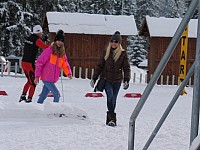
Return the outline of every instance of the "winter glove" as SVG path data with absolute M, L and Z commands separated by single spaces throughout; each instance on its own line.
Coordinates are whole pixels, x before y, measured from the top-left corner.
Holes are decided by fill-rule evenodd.
M 123 88 L 124 90 L 128 89 L 129 85 L 130 84 L 126 81 L 125 83 L 124 81 Z
M 93 89 L 96 81 L 97 80 L 92 79 L 91 78 L 90 84 Z
M 34 80 L 35 85 L 37 85 L 39 82 L 39 78 L 36 77 Z

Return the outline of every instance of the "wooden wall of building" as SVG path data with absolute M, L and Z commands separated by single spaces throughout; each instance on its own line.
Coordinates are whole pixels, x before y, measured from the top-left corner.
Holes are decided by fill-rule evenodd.
M 104 50 L 110 40 L 111 36 L 109 35 L 101 35 L 75 34 L 71 34 L 67 33 L 66 35 L 65 33 L 65 45 L 67 56 L 71 67 L 72 69 L 75 65 L 76 70 L 75 73 L 76 71 L 75 77 L 79 77 L 79 75 L 78 70 L 80 66 L 82 68 L 82 72 L 81 77 L 84 78 L 85 78 L 85 69 L 88 68 L 88 75 L 91 75 L 92 71 L 92 69 L 94 69 L 102 53 L 102 50 Z M 126 49 L 127 44 L 126 41 L 127 36 L 122 36 L 123 40 L 122 46 Z M 55 36 L 55 33 L 51 33 L 50 36 L 50 41 L 54 41 L 53 40 Z M 87 77 L 90 78 L 90 76 Z
M 153 74 L 166 50 L 171 40 L 171 38 L 161 37 L 150 37 L 149 40 L 148 62 L 148 83 L 150 80 L 150 78 L 152 74 Z M 166 80 L 168 75 L 169 77 L 169 84 L 172 84 L 172 76 L 175 75 L 175 84 L 178 84 L 178 79 L 180 67 L 180 53 L 181 47 L 180 40 L 170 59 L 166 66 L 161 75 L 163 75 L 163 83 L 166 84 Z M 189 39 L 188 46 L 187 65 L 187 73 L 193 63 L 195 58 L 196 48 L 196 39 Z M 160 77 L 157 83 L 160 84 L 161 79 Z M 193 76 L 192 78 L 192 85 L 193 83 Z

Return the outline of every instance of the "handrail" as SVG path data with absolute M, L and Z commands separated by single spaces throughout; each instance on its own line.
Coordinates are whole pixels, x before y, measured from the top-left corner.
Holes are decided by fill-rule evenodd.
M 196 50 L 196 55 L 195 59 L 196 63 L 195 64 L 194 81 L 193 97 L 192 106 L 191 124 L 190 139 L 190 144 L 191 144 L 193 140 L 197 137 L 199 128 L 199 109 L 200 101 L 199 103 L 200 91 L 199 93 L 200 87 L 199 81 L 200 79 L 200 15 L 198 15 L 198 23 L 197 27 L 198 27 L 197 31 L 197 35 Z M 200 12 L 200 2 L 199 0 L 198 9 L 199 14 Z
M 187 84 L 187 81 L 188 83 L 190 77 L 193 75 L 195 66 L 195 62 L 194 62 L 190 69 L 185 78 L 182 82 L 177 91 L 172 99 L 170 103 L 166 109 L 164 113 L 156 126 L 148 140 L 143 149 L 144 150 L 146 150 L 149 146 L 153 140 L 160 128 L 169 114 L 171 110 L 176 102 L 182 91 Z
M 135 123 L 136 119 L 144 105 L 148 97 L 157 81 L 163 70 L 170 58 L 181 36 L 187 25 L 188 24 L 191 17 L 194 13 L 196 9 L 198 2 L 198 0 L 193 0 L 190 5 L 187 12 L 186 13 L 179 26 L 174 36 L 168 46 L 165 53 L 164 54 L 149 83 L 145 89 L 143 93 L 132 114 L 129 121 L 129 127 L 128 146 L 128 150 L 134 150 L 134 145 L 135 127 Z

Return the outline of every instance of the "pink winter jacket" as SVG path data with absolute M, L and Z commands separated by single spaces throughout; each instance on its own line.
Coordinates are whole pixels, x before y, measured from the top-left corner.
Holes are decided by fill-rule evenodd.
M 44 49 L 44 50 L 37 60 L 36 63 L 35 77 L 41 77 L 41 81 L 42 80 L 50 82 L 54 82 L 54 83 L 58 81 L 60 74 L 60 72 L 61 68 L 62 68 L 64 72 L 67 76 L 72 74 L 70 66 L 67 59 L 66 55 L 60 58 L 56 55 L 52 54 L 53 51 L 52 46 L 47 47 L 49 48 Z

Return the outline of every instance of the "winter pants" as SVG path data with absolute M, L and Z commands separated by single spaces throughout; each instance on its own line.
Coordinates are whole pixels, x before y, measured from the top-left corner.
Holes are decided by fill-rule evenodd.
M 43 87 L 42 91 L 39 98 L 37 102 L 38 103 L 42 104 L 48 95 L 49 92 L 51 91 L 54 97 L 53 103 L 54 102 L 59 102 L 60 94 L 57 88 L 53 82 L 43 81 L 44 84 Z
M 36 86 L 34 82 L 35 76 L 34 78 L 35 65 L 33 63 L 27 62 L 22 62 L 22 68 L 26 76 L 27 80 L 26 84 L 24 86 L 22 94 L 25 95 L 26 95 L 29 90 L 28 97 L 28 98 L 32 98 L 35 91 L 35 88 Z
M 105 90 L 107 97 L 107 106 L 108 110 L 110 113 L 114 113 L 116 105 L 116 101 L 117 97 L 121 84 L 121 82 L 116 83 L 112 84 L 113 83 L 106 82 L 105 89 Z

